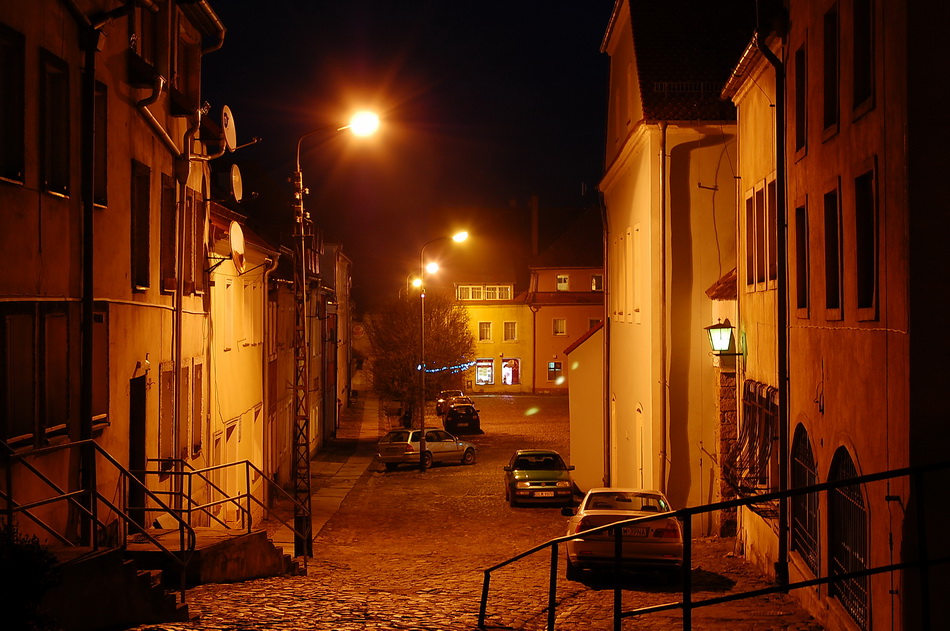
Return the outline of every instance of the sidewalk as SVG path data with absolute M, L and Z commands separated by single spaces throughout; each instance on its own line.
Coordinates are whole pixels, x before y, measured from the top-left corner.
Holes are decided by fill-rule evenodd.
M 327 522 L 339 508 L 346 496 L 374 459 L 377 439 L 389 429 L 387 418 L 380 409 L 378 395 L 374 392 L 361 392 L 349 407 L 341 410 L 340 421 L 336 436 L 325 444 L 311 461 L 311 494 L 312 536 L 316 537 Z M 277 522 L 276 527 L 269 535 L 273 542 L 292 555 L 294 548 L 294 537 L 292 532 Z M 293 514 L 280 516 L 289 523 L 293 522 Z

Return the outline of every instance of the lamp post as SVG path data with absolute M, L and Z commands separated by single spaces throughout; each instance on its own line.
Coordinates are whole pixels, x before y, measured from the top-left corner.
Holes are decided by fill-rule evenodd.
M 450 236 L 444 236 L 431 240 L 423 245 L 420 251 L 420 271 L 419 275 L 420 285 L 420 362 L 419 366 L 420 376 L 420 393 L 419 397 L 420 411 L 420 472 L 425 473 L 426 469 L 425 462 L 426 447 L 425 434 L 425 384 L 426 372 L 425 349 L 425 284 L 424 280 L 426 271 L 431 274 L 438 270 L 438 264 L 425 265 L 424 250 L 433 243 L 450 238 L 457 243 L 465 241 L 468 237 L 468 233 L 463 231 Z
M 296 167 L 292 177 L 294 192 L 294 245 L 295 253 L 294 286 L 295 319 L 294 330 L 294 428 L 293 432 L 294 458 L 293 476 L 296 502 L 294 506 L 295 556 L 312 556 L 312 537 L 310 471 L 309 341 L 308 337 L 307 306 L 308 238 L 312 238 L 312 221 L 304 208 L 303 197 L 307 190 L 303 187 L 300 160 L 301 145 L 304 139 L 316 133 L 332 131 L 333 127 L 322 127 L 300 135 L 296 147 Z M 334 130 L 338 132 L 349 128 L 357 136 L 370 136 L 378 127 L 378 117 L 368 112 L 360 112 L 353 117 L 349 124 Z

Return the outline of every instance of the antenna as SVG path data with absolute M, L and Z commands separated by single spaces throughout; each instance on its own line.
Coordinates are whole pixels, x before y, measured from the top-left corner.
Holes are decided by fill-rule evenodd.
M 224 136 L 225 145 L 228 151 L 233 151 L 237 147 L 236 134 L 233 115 L 228 105 L 224 105 L 221 114 L 221 126 Z

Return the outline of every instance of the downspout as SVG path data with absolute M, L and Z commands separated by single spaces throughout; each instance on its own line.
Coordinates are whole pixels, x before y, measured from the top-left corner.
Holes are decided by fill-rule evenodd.
M 270 413 L 270 402 L 268 394 L 270 390 L 268 363 L 268 346 L 266 341 L 270 339 L 269 323 L 268 316 L 269 306 L 268 289 L 270 276 L 277 267 L 280 256 L 280 251 L 272 253 L 265 261 L 266 266 L 262 277 L 263 296 L 262 305 L 262 328 L 264 341 L 262 356 L 262 381 L 263 387 L 262 400 L 265 422 L 265 426 Z M 270 445 L 265 443 L 265 465 L 268 475 L 273 474 L 273 468 L 267 456 Z M 268 436 L 265 430 L 264 440 L 268 442 Z M 264 500 L 269 505 L 269 497 Z M 270 489 L 265 484 L 265 489 Z
M 660 136 L 660 167 L 659 172 L 660 200 L 659 204 L 660 210 L 660 244 L 659 248 L 660 268 L 659 310 L 661 387 L 659 416 L 660 421 L 659 484 L 661 492 L 667 493 L 667 473 L 668 409 L 667 338 L 667 246 L 667 178 L 667 122 L 662 120 L 659 124 Z
M 758 14 L 755 41 L 757 47 L 775 71 L 776 101 L 775 129 L 776 149 L 775 162 L 776 168 L 777 226 L 780 233 L 777 237 L 777 347 L 779 406 L 779 446 L 779 493 L 789 489 L 789 478 L 788 365 L 787 224 L 785 142 L 785 65 L 768 46 L 763 35 L 763 16 Z M 775 566 L 776 580 L 779 585 L 788 585 L 788 562 L 789 498 L 782 498 L 779 505 L 778 557 Z M 757 1 L 757 13 L 761 7 Z
M 609 272 L 610 266 L 607 260 L 609 241 L 609 232 L 608 215 L 602 192 L 598 196 L 603 228 L 602 241 L 602 257 L 604 278 L 603 333 L 603 351 L 602 355 L 603 367 L 603 376 L 602 405 L 604 445 L 603 456 L 603 473 L 602 480 L 605 487 L 611 486 L 611 462 L 612 440 L 610 410 L 611 375 L 610 368 L 610 332 L 611 328 L 610 307 L 610 283 Z

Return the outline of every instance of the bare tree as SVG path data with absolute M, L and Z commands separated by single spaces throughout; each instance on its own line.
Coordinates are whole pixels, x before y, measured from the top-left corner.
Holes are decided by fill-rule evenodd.
M 366 318 L 368 334 L 372 349 L 374 388 L 382 395 L 405 403 L 410 410 L 418 395 L 420 355 L 421 348 L 419 336 L 421 311 L 418 294 L 390 301 L 379 311 Z M 461 386 L 463 372 L 471 367 L 475 353 L 475 339 L 470 327 L 467 309 L 446 293 L 428 291 L 425 300 L 425 351 L 428 370 L 426 377 L 426 399 L 430 398 L 440 390 Z

